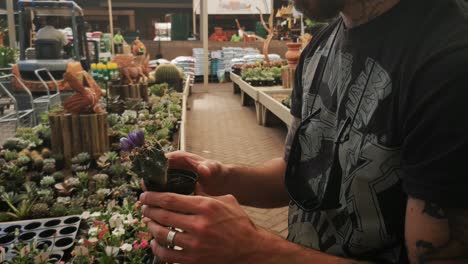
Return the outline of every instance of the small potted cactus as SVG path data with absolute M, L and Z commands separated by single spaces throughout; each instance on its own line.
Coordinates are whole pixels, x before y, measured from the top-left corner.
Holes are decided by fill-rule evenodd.
M 197 179 L 196 173 L 190 171 L 170 169 L 168 167 L 168 160 L 165 155 L 164 151 L 159 143 L 146 141 L 142 130 L 132 131 L 127 137 L 121 139 L 121 149 L 124 151 L 129 153 L 130 160 L 132 161 L 132 171 L 141 177 L 145 186 L 148 191 L 163 192 L 170 192 L 188 195 L 194 193 Z

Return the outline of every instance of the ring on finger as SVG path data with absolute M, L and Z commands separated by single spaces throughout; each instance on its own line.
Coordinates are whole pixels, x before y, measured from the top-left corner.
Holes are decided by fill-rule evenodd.
M 177 233 L 177 231 L 171 230 L 170 230 L 166 237 L 167 245 L 172 248 L 173 247 L 175 246 L 174 240 Z

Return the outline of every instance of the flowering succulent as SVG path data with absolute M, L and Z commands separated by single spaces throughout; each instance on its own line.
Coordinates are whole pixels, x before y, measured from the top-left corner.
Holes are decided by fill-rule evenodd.
M 150 191 L 163 191 L 167 183 L 167 176 L 168 162 L 164 152 L 159 144 L 153 144 L 149 142 L 145 142 L 144 131 L 138 130 L 132 132 L 125 138 L 120 139 L 122 151 L 130 152 L 130 158 L 132 161 L 133 168 L 132 169 L 134 172 L 142 177 L 146 188 Z

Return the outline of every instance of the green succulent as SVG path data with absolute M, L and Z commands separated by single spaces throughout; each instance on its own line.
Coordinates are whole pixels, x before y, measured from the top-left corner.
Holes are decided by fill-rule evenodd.
M 31 159 L 30 157 L 26 156 L 20 156 L 17 161 L 18 166 L 26 167 L 30 165 L 32 160 Z
M 54 173 L 53 172 L 52 176 L 55 180 L 57 182 L 61 182 L 65 179 L 65 175 L 62 173 L 64 172 L 58 171 Z
M 55 177 L 50 176 L 46 176 L 40 181 L 40 185 L 43 187 L 49 187 L 55 184 L 56 182 L 54 178 Z
M 163 128 L 159 130 L 158 130 L 156 134 L 157 139 L 159 140 L 168 139 L 170 134 L 170 130 L 167 128 Z
M 49 207 L 50 206 L 46 203 L 36 203 L 31 207 L 30 214 L 31 218 L 35 219 L 46 218 L 50 216 Z
M 4 155 L 4 157 L 7 162 L 15 160 L 18 158 L 18 154 L 17 151 L 13 150 L 15 151 L 5 150 Z
M 88 186 L 89 176 L 88 172 L 87 172 L 81 171 L 83 172 L 77 172 L 76 176 L 77 176 L 79 180 L 82 187 L 83 188 L 87 188 Z
M 43 162 L 42 171 L 47 174 L 51 174 L 55 172 L 56 170 L 56 161 L 53 159 L 45 159 Z
M 28 142 L 27 142 L 24 140 L 23 139 L 14 137 L 15 138 L 11 138 L 7 139 L 3 145 L 3 148 L 9 150 L 17 150 L 19 151 L 28 147 Z
M 68 210 L 66 206 L 62 204 L 59 203 L 55 203 L 52 207 L 50 211 L 51 216 L 54 217 L 60 217 L 68 215 Z
M 164 64 L 157 67 L 155 73 L 155 77 L 157 85 L 158 84 L 167 83 L 170 87 L 174 89 L 178 92 L 182 92 L 183 88 L 183 74 L 182 70 L 178 67 L 172 64 Z
M 91 157 L 89 153 L 84 153 L 86 152 L 82 153 L 81 153 L 76 156 L 72 158 L 71 163 L 72 161 L 72 170 L 76 172 L 81 171 L 85 171 L 89 169 L 91 161 Z
M 80 206 L 71 206 L 68 210 L 68 215 L 81 215 L 84 211 L 84 209 Z

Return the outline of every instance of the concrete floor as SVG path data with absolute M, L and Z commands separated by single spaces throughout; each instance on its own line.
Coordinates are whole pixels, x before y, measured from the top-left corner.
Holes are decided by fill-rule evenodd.
M 224 84 L 210 84 L 208 88 L 204 88 L 201 84 L 195 86 L 189 102 L 190 111 L 188 111 L 186 140 L 187 144 L 187 151 L 212 159 L 218 160 L 222 162 L 247 165 L 255 165 L 260 164 L 273 158 L 282 157 L 287 128 L 283 125 L 272 127 L 264 127 L 257 125 L 255 107 L 242 107 L 240 103 L 240 96 L 232 93 L 232 82 Z M 247 213 L 257 225 L 283 237 L 287 236 L 287 208 L 281 208 L 270 210 L 245 207 Z

